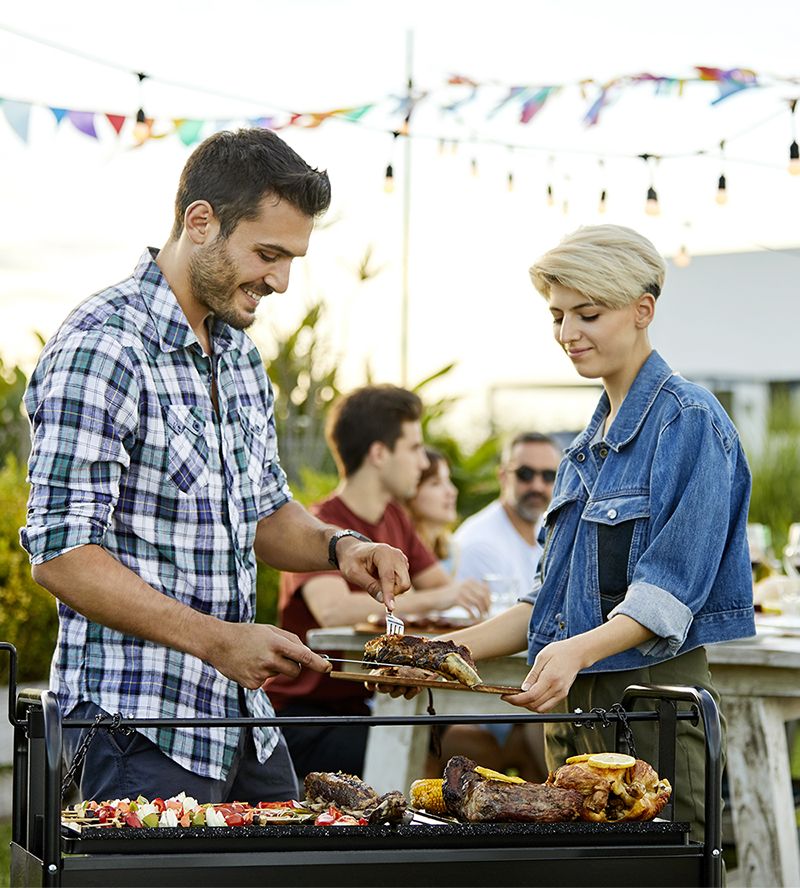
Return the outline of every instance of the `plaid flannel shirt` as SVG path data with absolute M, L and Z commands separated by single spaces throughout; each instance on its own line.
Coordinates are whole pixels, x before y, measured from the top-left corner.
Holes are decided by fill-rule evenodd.
M 206 356 L 154 259 L 156 250 L 146 251 L 130 278 L 89 298 L 74 310 L 42 352 L 24 400 L 32 425 L 33 446 L 29 464 L 30 495 L 26 525 L 19 536 L 33 563 L 41 563 L 86 544 L 98 544 L 155 589 L 197 610 L 234 623 L 254 621 L 256 562 L 253 546 L 257 522 L 285 504 L 292 497 L 278 460 L 271 387 L 257 349 L 245 334 L 217 321 L 212 331 L 214 361 Z M 235 717 L 239 715 L 238 686 L 199 658 L 97 625 L 59 602 L 60 627 L 50 681 L 64 713 L 87 699 L 109 712 L 134 717 Z M 238 743 L 239 728 L 142 729 L 170 758 L 189 770 L 218 780 L 227 776 Z M 280 737 L 275 728 L 254 730 L 258 759 L 265 762 Z M 274 714 L 265 692 L 246 691 L 248 711 L 265 718 Z M 212 373 L 217 379 L 219 419 L 211 401 Z M 119 608 L 136 607 L 136 600 L 120 599 Z

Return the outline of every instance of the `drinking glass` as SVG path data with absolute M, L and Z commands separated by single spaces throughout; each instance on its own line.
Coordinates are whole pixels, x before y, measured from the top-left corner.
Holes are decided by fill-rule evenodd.
M 516 604 L 519 594 L 519 590 L 517 580 L 514 576 L 498 574 L 486 574 L 481 579 L 489 586 L 491 595 L 490 615 L 493 616 Z

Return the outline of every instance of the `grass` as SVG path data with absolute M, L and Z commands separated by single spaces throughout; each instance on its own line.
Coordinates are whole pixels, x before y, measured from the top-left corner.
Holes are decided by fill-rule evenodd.
M 11 826 L 10 822 L 0 822 L 0 888 L 8 888 L 10 885 L 10 852 L 9 845 L 11 838 Z

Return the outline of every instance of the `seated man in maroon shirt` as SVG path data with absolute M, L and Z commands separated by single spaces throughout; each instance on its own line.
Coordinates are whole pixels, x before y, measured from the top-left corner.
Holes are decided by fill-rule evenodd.
M 486 614 L 491 599 L 486 585 L 474 580 L 452 582 L 431 552 L 418 537 L 399 502 L 415 492 L 421 472 L 429 463 L 424 451 L 421 423 L 422 403 L 415 393 L 391 385 L 365 386 L 340 399 L 332 408 L 326 432 L 328 443 L 337 462 L 341 480 L 335 494 L 309 509 L 317 517 L 340 527 L 357 531 L 375 542 L 388 543 L 402 550 L 408 558 L 412 589 L 396 599 L 395 614 L 406 617 L 439 612 L 460 604 L 478 619 Z M 305 640 L 308 629 L 329 626 L 353 625 L 384 613 L 382 606 L 360 589 L 350 585 L 337 573 L 282 574 L 280 606 L 281 625 Z M 283 727 L 283 731 L 299 778 L 312 771 L 342 771 L 356 775 L 362 774 L 368 727 L 361 725 Z M 339 682 L 305 669 L 298 680 L 286 681 L 278 676 L 265 687 L 279 715 L 369 714 L 368 691 L 359 683 Z

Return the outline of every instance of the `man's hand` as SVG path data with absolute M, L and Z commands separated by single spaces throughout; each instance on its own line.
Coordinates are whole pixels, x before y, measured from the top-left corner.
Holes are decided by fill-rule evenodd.
M 343 537 L 337 545 L 337 555 L 342 576 L 348 581 L 363 588 L 377 601 L 385 604 L 390 611 L 394 609 L 394 597 L 409 589 L 411 584 L 408 561 L 404 553 L 398 549 L 385 544 L 367 543 L 359 541 L 351 537 Z
M 484 582 L 472 579 L 458 581 L 447 587 L 449 591 L 447 603 L 442 606 L 443 611 L 452 606 L 461 606 L 473 617 L 479 619 L 485 617 L 488 612 L 491 602 L 491 593 L 488 585 Z
M 332 669 L 330 662 L 312 651 L 295 634 L 271 625 L 242 623 L 224 623 L 221 642 L 209 660 L 219 672 L 245 688 L 256 689 L 278 675 L 284 675 L 290 678 L 297 678 L 303 666 L 325 674 Z
M 540 651 L 528 675 L 521 685 L 522 692 L 514 695 L 505 695 L 501 698 L 511 704 L 523 707 L 535 712 L 546 712 L 552 710 L 560 700 L 565 698 L 579 671 L 587 666 L 581 635 L 549 644 Z
M 365 681 L 366 688 L 371 692 L 377 692 L 389 694 L 393 698 L 403 697 L 408 700 L 415 698 L 424 689 L 420 686 L 410 686 L 380 683 L 380 676 L 386 673 L 380 669 L 372 670 L 369 674 L 376 677 L 374 681 Z M 421 669 L 410 667 L 393 667 L 391 672 L 393 676 L 405 678 L 412 680 L 420 678 L 437 678 L 434 674 Z

